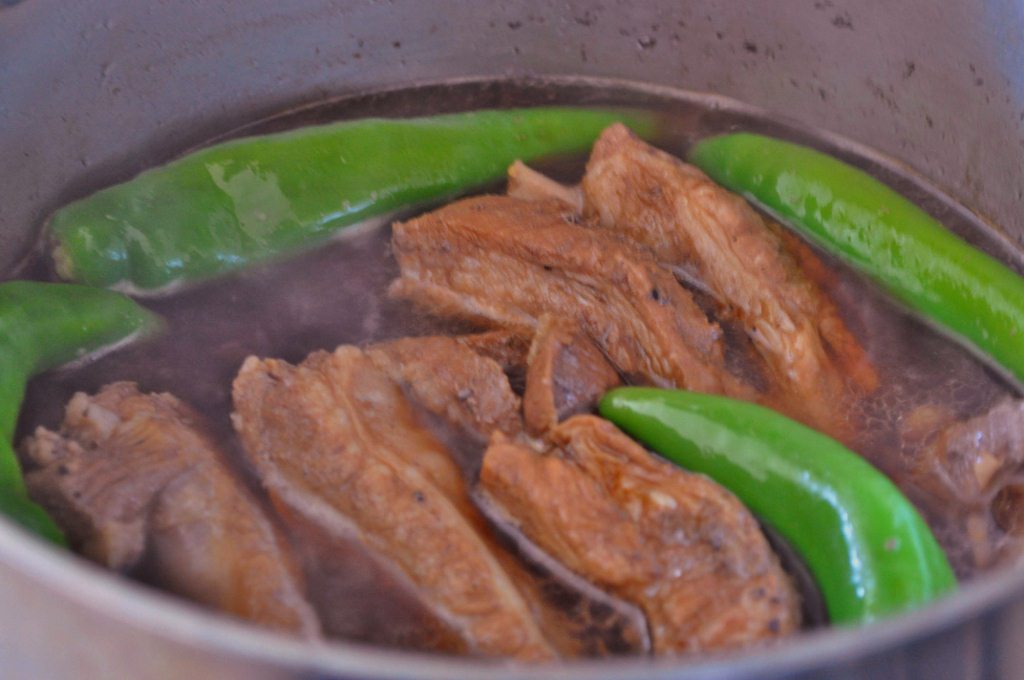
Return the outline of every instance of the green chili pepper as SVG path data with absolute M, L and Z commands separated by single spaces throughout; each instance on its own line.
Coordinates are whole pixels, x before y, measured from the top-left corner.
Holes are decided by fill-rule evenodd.
M 689 158 L 716 181 L 752 199 L 828 251 L 869 275 L 905 304 L 949 330 L 995 360 L 1020 381 L 1024 379 L 1024 279 L 993 258 L 968 245 L 920 209 L 867 174 L 825 154 L 808 148 L 759 135 L 741 133 L 712 138 L 696 144 Z
M 64 207 L 50 221 L 56 267 L 63 278 L 98 286 L 127 283 L 137 290 L 155 290 L 178 282 L 202 279 L 321 240 L 342 227 L 404 206 L 446 197 L 502 176 L 511 162 L 586 150 L 603 129 L 617 120 L 625 122 L 646 137 L 655 128 L 652 115 L 562 107 L 477 112 L 408 119 L 365 119 L 228 142 L 204 149 Z
M 36 533 L 59 543 L 63 542 L 61 532 L 43 510 L 29 499 L 12 443 L 16 424 L 27 381 L 32 375 L 137 336 L 155 331 L 160 325 L 158 318 L 123 295 L 90 287 L 22 281 L 0 282 L 0 511 Z
M 946 557 L 917 511 L 890 481 L 866 461 L 828 437 L 765 408 L 719 396 L 649 388 L 620 388 L 607 393 L 600 405 L 600 413 L 645 445 L 682 467 L 705 474 L 727 488 L 765 522 L 786 538 L 802 557 L 818 583 L 833 623 L 861 623 L 920 605 L 956 587 L 956 581 Z

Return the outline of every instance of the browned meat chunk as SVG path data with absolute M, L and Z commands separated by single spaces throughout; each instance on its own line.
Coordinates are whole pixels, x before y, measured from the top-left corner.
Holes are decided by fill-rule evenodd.
M 571 187 L 563 185 L 528 167 L 520 161 L 516 161 L 508 170 L 508 181 L 507 194 L 512 197 L 527 201 L 557 200 L 578 214 L 583 212 L 583 195 L 579 187 Z
M 771 369 L 783 393 L 783 408 L 810 424 L 837 435 L 847 431 L 848 425 L 840 421 L 847 401 L 846 378 L 851 376 L 862 390 L 872 390 L 878 381 L 860 346 L 838 314 L 836 307 L 801 267 L 801 260 L 818 260 L 806 247 L 795 254 L 790 250 L 791 241 L 769 226 L 742 198 L 718 186 L 696 168 L 644 143 L 620 124 L 607 129 L 595 145 L 584 178 L 585 211 L 596 223 L 645 246 L 658 261 L 677 267 L 703 282 L 727 314 L 736 316 Z
M 488 498 L 537 545 L 583 577 L 642 607 L 647 616 L 656 653 L 675 653 L 730 649 L 786 635 L 799 628 L 799 599 L 752 516 L 732 495 L 703 476 L 687 473 L 652 456 L 607 422 L 591 415 L 576 416 L 555 427 L 550 436 L 559 448 L 542 453 L 497 433 L 485 456 L 481 484 Z
M 397 339 L 369 347 L 365 353 L 375 365 L 403 387 L 412 400 L 456 429 L 457 434 L 467 435 L 484 444 L 495 429 L 511 434 L 517 433 L 522 428 L 519 399 L 512 391 L 501 365 L 479 354 L 455 339 L 442 336 Z
M 574 324 L 561 321 L 550 315 L 543 315 L 540 320 L 530 351 L 523 405 L 523 414 L 528 433 L 540 436 L 569 416 L 592 410 L 605 392 L 621 383 L 617 373 L 593 343 Z
M 964 571 L 988 567 L 1018 551 L 1024 532 L 1024 401 L 1005 401 L 980 416 L 947 425 L 923 445 L 914 457 L 912 482 L 923 492 L 923 501 L 929 512 L 943 527 L 954 528 L 954 536 L 967 536 L 968 555 L 961 555 L 962 541 L 954 540 L 946 547 L 952 551 L 954 561 Z M 919 411 L 911 417 L 921 417 Z
M 423 601 L 407 578 L 365 547 L 355 534 L 345 536 L 297 513 L 290 513 L 283 518 L 303 566 L 310 600 L 319 615 L 325 636 L 404 650 L 457 655 L 469 653 L 466 642 L 456 629 L 443 620 Z
M 269 627 L 315 636 L 320 624 L 303 595 L 303 583 L 289 545 L 227 466 L 220 451 L 203 430 L 199 415 L 171 395 L 142 394 L 131 383 L 114 383 L 92 398 L 78 392 L 69 403 L 60 435 L 40 427 L 24 446 L 28 459 L 39 468 L 26 475 L 31 494 L 54 514 L 76 548 L 93 560 L 111 568 L 126 571 L 145 565 L 145 577 L 157 586 L 228 613 Z
M 235 423 L 247 455 L 283 516 L 297 515 L 322 527 L 327 535 L 355 532 L 370 548 L 396 566 L 416 588 L 426 603 L 463 636 L 471 652 L 533 661 L 555 657 L 522 594 L 494 554 L 495 547 L 487 538 L 484 521 L 469 501 L 459 470 L 439 440 L 420 421 L 398 385 L 366 354 L 353 347 L 341 347 L 332 354 L 317 352 L 296 367 L 282 361 L 247 359 L 234 383 Z
M 724 370 L 719 328 L 710 322 L 672 275 L 643 253 L 608 233 L 577 226 L 558 201 L 523 201 L 507 197 L 487 196 L 462 200 L 411 221 L 394 225 L 393 246 L 402 274 L 392 285 L 392 293 L 418 301 L 440 315 L 461 316 L 484 323 L 532 332 L 544 313 L 562 316 L 578 324 L 624 376 L 650 383 L 746 397 L 750 391 Z
M 454 338 L 457 342 L 473 351 L 498 363 L 507 374 L 525 371 L 531 340 L 530 335 L 525 333 L 506 330 L 497 330 L 477 334 L 458 336 Z

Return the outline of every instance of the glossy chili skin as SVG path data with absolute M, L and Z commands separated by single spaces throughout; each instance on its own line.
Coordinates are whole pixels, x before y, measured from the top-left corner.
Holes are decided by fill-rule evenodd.
M 949 562 L 920 515 L 890 480 L 860 457 L 828 437 L 761 406 L 723 397 L 682 391 L 628 387 L 609 391 L 600 404 L 601 414 L 643 444 L 682 467 L 705 474 L 735 494 L 754 514 L 784 536 L 802 557 L 820 587 L 832 624 L 860 624 L 923 604 L 957 587 Z
M 518 159 L 526 161 L 554 155 L 585 151 L 604 128 L 616 121 L 625 122 L 639 134 L 650 135 L 655 120 L 647 114 L 573 108 L 534 108 L 484 111 L 407 119 L 366 119 L 305 128 L 282 133 L 236 140 L 208 147 L 57 210 L 49 223 L 57 269 L 63 278 L 97 286 L 126 285 L 136 292 L 155 291 L 179 282 L 199 280 L 323 240 L 341 227 L 406 206 L 442 199 L 503 176 L 509 164 Z
M 23 281 L 0 282 L 0 511 L 34 532 L 55 542 L 63 543 L 61 532 L 43 510 L 29 499 L 12 441 L 27 381 L 33 375 L 138 336 L 156 332 L 162 325 L 157 317 L 121 294 L 84 286 Z
M 739 133 L 702 140 L 691 149 L 690 160 L 715 180 L 753 200 L 829 252 L 869 275 L 898 299 L 980 350 L 1024 383 L 1024 279 L 997 260 L 970 246 L 912 203 L 867 174 L 832 157 L 809 148 L 760 135 Z

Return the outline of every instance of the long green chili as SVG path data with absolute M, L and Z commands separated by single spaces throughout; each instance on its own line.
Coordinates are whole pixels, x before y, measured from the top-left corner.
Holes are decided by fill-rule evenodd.
M 765 408 L 719 396 L 649 388 L 620 388 L 607 393 L 600 405 L 600 413 L 646 446 L 687 469 L 705 474 L 730 490 L 765 522 L 777 530 L 797 550 L 816 579 L 833 623 L 863 623 L 925 603 L 955 588 L 956 581 L 946 557 L 915 508 L 885 476 L 860 457 L 828 437 Z
M 0 512 L 12 518 L 28 529 L 55 542 L 63 543 L 61 532 L 43 510 L 29 499 L 12 441 L 27 381 L 32 375 L 137 336 L 153 332 L 161 326 L 158 318 L 123 295 L 105 290 L 81 286 L 23 281 L 0 282 Z
M 756 134 L 736 133 L 701 141 L 690 152 L 691 161 L 719 182 L 757 202 L 828 251 L 871 276 L 896 297 L 988 355 L 1020 380 L 1024 379 L 1024 279 L 997 260 L 967 244 L 913 204 L 866 173 L 813 149 Z
M 652 115 L 577 108 L 535 108 L 485 111 L 407 119 L 368 119 L 304 128 L 293 131 L 226 142 L 196 152 L 76 202 L 56 212 L 50 222 L 56 266 L 63 278 L 98 286 L 126 284 L 137 291 L 156 290 L 178 282 L 199 280 L 322 240 L 339 228 L 404 206 L 440 199 L 501 177 L 511 162 L 586 150 L 604 128 L 622 120 L 640 134 L 649 137 L 656 123 Z

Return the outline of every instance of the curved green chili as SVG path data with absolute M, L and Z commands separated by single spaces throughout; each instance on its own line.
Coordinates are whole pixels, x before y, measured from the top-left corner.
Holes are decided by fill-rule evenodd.
M 29 499 L 12 442 L 27 380 L 33 375 L 141 334 L 153 333 L 160 325 L 158 318 L 123 295 L 108 291 L 82 286 L 21 281 L 0 282 L 0 511 L 36 533 L 59 543 L 63 542 L 61 532 L 43 510 Z
M 502 177 L 510 162 L 586 150 L 605 126 L 622 120 L 647 137 L 655 127 L 652 115 L 571 108 L 536 108 L 476 112 L 407 119 L 364 119 L 232 141 L 204 149 L 71 204 L 55 213 L 50 223 L 57 268 L 62 277 L 100 287 L 126 283 L 137 290 L 154 290 L 179 282 L 205 278 L 324 239 L 341 227 L 404 206 L 442 198 Z
M 917 511 L 891 482 L 867 462 L 832 439 L 765 408 L 719 396 L 649 388 L 620 388 L 607 393 L 600 405 L 600 413 L 646 446 L 681 466 L 707 475 L 728 489 L 793 545 L 817 580 L 833 623 L 861 623 L 922 604 L 956 587 L 956 581 L 946 557 Z
M 827 155 L 802 146 L 754 134 L 738 133 L 704 140 L 691 149 L 690 160 L 717 181 L 759 203 L 831 253 L 870 275 L 901 301 L 962 338 L 1006 368 L 1021 382 L 1024 376 L 1024 279 L 995 259 L 968 245 L 915 205 L 865 173 Z

